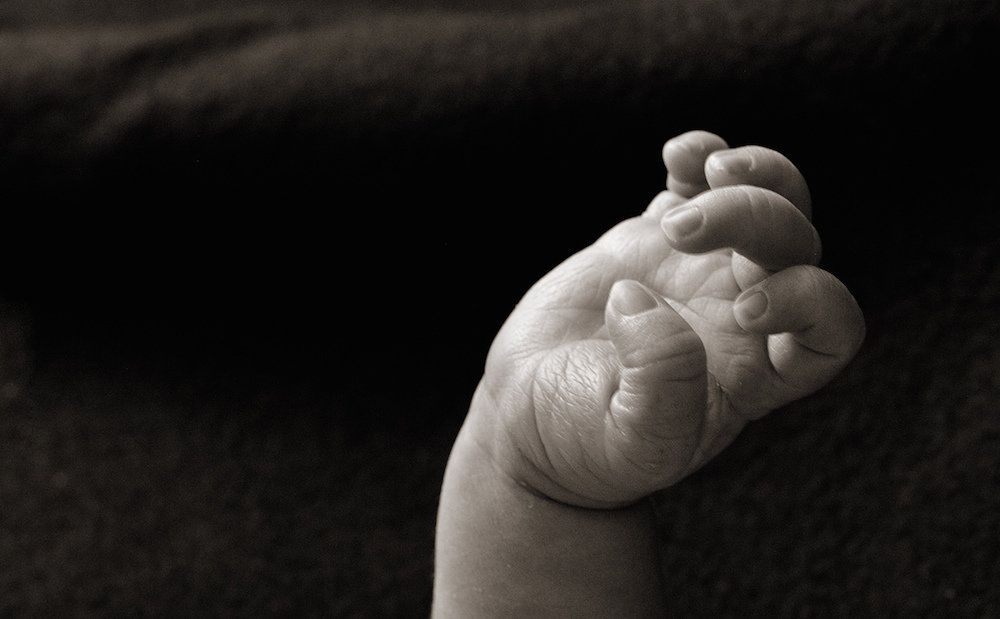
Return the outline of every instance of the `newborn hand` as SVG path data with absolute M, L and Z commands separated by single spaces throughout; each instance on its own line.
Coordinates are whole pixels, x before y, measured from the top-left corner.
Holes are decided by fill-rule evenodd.
M 864 320 L 854 298 L 835 277 L 817 267 L 821 242 L 810 221 L 810 195 L 800 172 L 780 153 L 759 147 L 729 149 L 721 138 L 705 132 L 689 132 L 669 141 L 663 149 L 669 184 L 642 216 L 626 220 L 545 276 L 522 299 L 494 341 L 469 419 L 468 434 L 503 473 L 530 489 L 560 502 L 586 507 L 620 507 L 670 485 L 698 468 L 731 442 L 747 422 L 821 387 L 839 372 L 855 354 L 864 336 Z

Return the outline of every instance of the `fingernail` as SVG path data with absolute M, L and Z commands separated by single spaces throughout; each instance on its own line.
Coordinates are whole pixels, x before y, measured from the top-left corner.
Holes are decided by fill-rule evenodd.
M 703 215 L 699 208 L 692 206 L 687 206 L 672 210 L 661 220 L 661 226 L 665 233 L 671 241 L 676 241 L 691 235 L 699 229 L 704 221 Z
M 754 291 L 748 295 L 744 295 L 739 298 L 735 305 L 735 309 L 747 319 L 754 319 L 758 318 L 764 314 L 768 305 L 768 300 L 766 294 L 760 291 Z
M 753 165 L 753 159 L 746 153 L 739 151 L 732 150 L 730 151 L 717 151 L 710 156 L 708 161 L 710 166 L 729 175 L 736 176 L 744 176 L 749 172 Z
M 631 281 L 622 281 L 617 284 L 614 291 L 614 295 L 612 303 L 615 310 L 624 315 L 635 315 L 655 308 L 658 304 L 657 300 L 642 286 L 635 282 Z
M 672 138 L 665 143 L 663 147 L 663 151 L 674 149 L 682 151 L 686 154 L 690 154 L 695 155 L 699 154 L 700 150 L 679 135 L 678 137 Z

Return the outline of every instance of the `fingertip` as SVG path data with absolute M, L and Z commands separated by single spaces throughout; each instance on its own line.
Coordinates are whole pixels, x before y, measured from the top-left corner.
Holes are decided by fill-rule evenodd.
M 734 304 L 733 311 L 738 324 L 745 330 L 752 331 L 766 313 L 770 304 L 767 294 L 761 288 L 753 288 L 745 291 L 737 298 Z
M 708 155 L 705 161 L 704 174 L 706 181 L 711 188 L 736 185 L 751 185 L 766 188 L 785 197 L 801 211 L 806 217 L 811 219 L 812 201 L 808 185 L 799 169 L 784 154 L 769 148 L 751 145 L 735 148 L 715 151 Z
M 735 280 L 741 291 L 747 290 L 763 281 L 772 273 L 736 251 L 732 253 L 731 269 Z
M 715 151 L 708 156 L 705 163 L 705 174 L 710 183 L 714 183 L 718 185 L 729 184 L 736 184 L 731 182 L 725 183 L 717 181 L 722 180 L 738 179 L 738 184 L 744 184 L 755 163 L 752 153 L 745 148 L 737 148 Z
M 835 276 L 820 268 L 807 265 L 799 265 L 775 273 L 759 284 L 743 292 L 734 302 L 734 316 L 741 327 L 748 331 L 766 334 L 791 333 L 796 340 L 811 351 L 828 356 L 850 358 L 857 352 L 864 338 L 865 330 L 864 317 L 854 296 Z
M 704 185 L 706 181 L 704 172 L 705 160 L 712 152 L 728 148 L 728 144 L 719 135 L 703 130 L 693 130 L 681 134 L 667 141 L 662 148 L 662 157 L 670 175 L 683 183 L 696 186 Z
M 701 358 L 705 354 L 700 340 L 690 326 L 662 296 L 635 280 L 620 280 L 612 286 L 606 311 L 606 324 L 610 338 L 625 368 L 640 368 L 670 360 L 675 374 L 679 372 L 682 365 Z M 704 362 L 694 362 L 695 367 L 702 367 Z
M 609 307 L 621 316 L 632 316 L 640 314 L 655 308 L 659 305 L 659 300 L 643 285 L 633 280 L 621 280 L 612 285 L 609 297 Z
M 705 223 L 705 215 L 699 207 L 694 205 L 686 205 L 668 211 L 660 220 L 661 229 L 672 244 L 676 246 L 696 235 Z

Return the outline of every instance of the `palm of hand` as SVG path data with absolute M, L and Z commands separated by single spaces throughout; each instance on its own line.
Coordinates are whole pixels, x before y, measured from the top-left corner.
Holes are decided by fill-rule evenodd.
M 514 441 L 530 448 L 520 450 L 531 461 L 527 475 L 549 495 L 561 495 L 570 502 L 598 505 L 624 503 L 661 488 L 695 470 L 733 440 L 751 416 L 765 408 L 768 394 L 753 392 L 769 365 L 765 337 L 744 331 L 733 317 L 732 304 L 741 291 L 732 273 L 732 251 L 722 250 L 700 255 L 685 254 L 670 247 L 655 220 L 641 216 L 619 224 L 591 246 L 565 262 L 531 288 L 503 328 L 489 356 L 487 376 L 498 379 L 485 386 L 493 396 L 504 400 L 501 408 L 521 417 L 506 427 L 520 429 Z M 700 368 L 679 368 L 685 375 L 700 374 L 706 399 L 687 403 L 687 411 L 678 411 L 675 432 L 658 446 L 658 461 L 655 468 L 619 455 L 607 439 L 610 403 L 619 385 L 622 367 L 605 323 L 605 309 L 612 284 L 624 278 L 637 281 L 658 293 L 683 317 L 700 340 L 705 352 Z

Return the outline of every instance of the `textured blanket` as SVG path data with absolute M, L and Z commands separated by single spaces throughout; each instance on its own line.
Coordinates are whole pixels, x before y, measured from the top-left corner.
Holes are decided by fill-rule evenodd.
M 429 609 L 434 510 L 445 459 L 495 331 L 524 290 L 543 273 L 614 223 L 641 211 L 664 182 L 659 145 L 693 127 L 715 131 L 735 145 L 757 142 L 786 152 L 811 182 L 827 267 L 853 289 L 869 321 L 869 339 L 855 363 L 828 388 L 751 426 L 719 460 L 660 496 L 666 578 L 675 610 L 689 616 L 994 616 L 1000 613 L 1000 353 L 996 82 L 1000 5 L 989 0 L 815 2 L 784 0 L 378 2 L 92 2 L 6 0 L 0 4 L 0 163 L 4 218 L 0 286 L 4 384 L 0 440 L 0 614 L 416 616 Z

